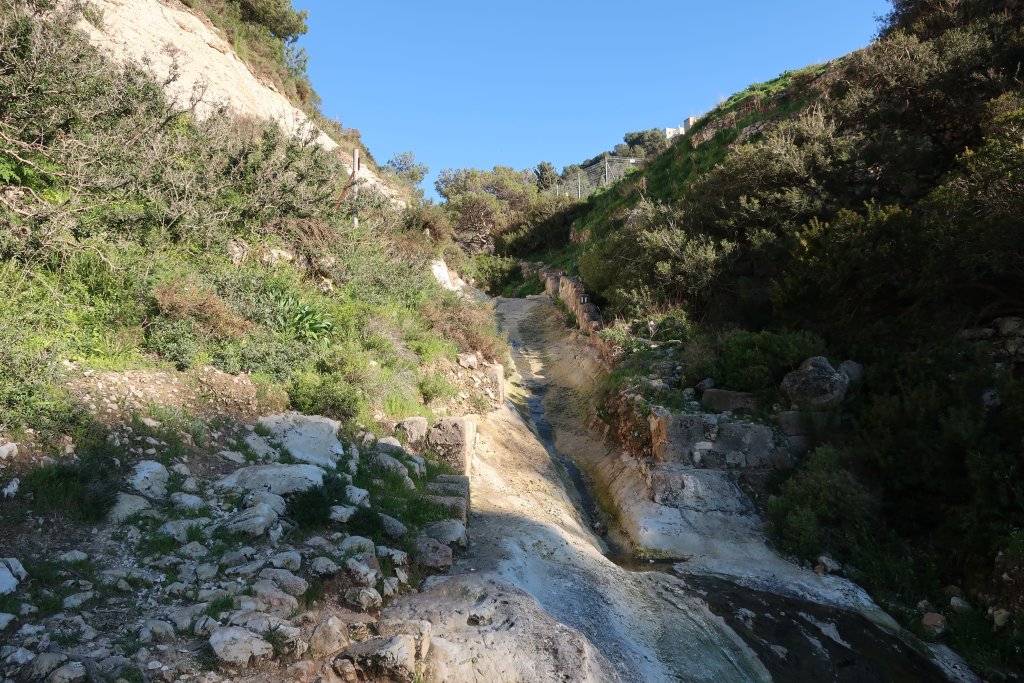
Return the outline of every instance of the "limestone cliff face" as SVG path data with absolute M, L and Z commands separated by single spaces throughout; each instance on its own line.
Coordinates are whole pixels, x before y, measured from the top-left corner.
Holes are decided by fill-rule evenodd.
M 176 0 L 91 0 L 103 20 L 99 28 L 83 19 L 79 27 L 89 35 L 91 42 L 116 61 L 144 64 L 164 86 L 168 96 L 181 104 L 188 104 L 195 95 L 202 95 L 195 112 L 201 117 L 209 116 L 223 106 L 243 116 L 276 120 L 288 133 L 312 135 L 326 150 L 338 149 L 337 143 L 313 124 L 304 112 L 297 108 L 271 84 L 259 79 L 236 54 L 231 44 L 207 19 Z M 364 166 L 358 176 L 365 184 L 375 186 L 397 202 L 397 193 L 372 171 Z

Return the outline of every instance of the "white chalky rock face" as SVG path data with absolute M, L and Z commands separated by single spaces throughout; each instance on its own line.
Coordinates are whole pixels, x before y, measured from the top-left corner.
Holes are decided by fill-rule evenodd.
M 260 418 L 259 424 L 271 431 L 270 439 L 281 444 L 294 459 L 305 463 L 332 468 L 344 454 L 344 450 L 337 438 L 341 425 L 336 421 L 322 416 L 309 416 L 296 413 L 284 413 Z
M 138 492 L 154 498 L 163 498 L 166 494 L 166 489 L 169 478 L 169 472 L 163 464 L 155 461 L 146 460 L 136 464 L 127 482 Z
M 244 628 L 232 626 L 217 628 L 209 638 L 209 644 L 220 661 L 234 666 L 245 667 L 255 660 L 267 658 L 273 654 L 273 647 L 269 643 L 250 631 Z
M 240 468 L 220 481 L 219 486 L 229 488 L 240 488 L 252 491 L 266 491 L 281 496 L 307 490 L 322 485 L 325 471 L 318 466 L 307 464 L 286 465 L 278 464 L 276 465 L 262 465 Z

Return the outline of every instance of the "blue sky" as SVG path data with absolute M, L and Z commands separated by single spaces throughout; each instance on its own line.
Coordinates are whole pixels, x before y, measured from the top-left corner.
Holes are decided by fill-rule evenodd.
M 510 166 L 522 169 L 549 160 L 559 169 L 613 147 L 627 131 L 678 125 L 686 116 L 699 114 L 750 83 L 767 80 L 786 70 L 837 57 L 869 43 L 877 29 L 876 17 L 889 11 L 888 0 L 720 0 L 708 2 L 649 0 L 618 2 L 570 0 L 520 0 L 516 2 L 373 0 L 355 3 L 338 0 L 293 0 L 294 7 L 309 10 L 309 33 L 299 41 L 309 54 L 309 72 L 326 114 L 358 129 L 379 164 L 408 149 L 432 170 L 424 186 L 433 195 L 432 181 L 443 168 Z

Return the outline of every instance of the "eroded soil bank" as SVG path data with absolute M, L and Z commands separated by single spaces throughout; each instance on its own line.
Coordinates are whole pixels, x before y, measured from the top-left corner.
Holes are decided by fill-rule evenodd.
M 614 505 L 629 499 L 613 495 L 594 475 L 602 458 L 617 457 L 591 422 L 601 369 L 584 342 L 566 328 L 561 315 L 546 298 L 498 299 L 497 312 L 527 378 L 509 392 L 519 411 L 508 407 L 481 418 L 480 439 L 471 473 L 473 491 L 470 552 L 456 566 L 457 575 L 424 592 L 421 600 L 443 587 L 494 582 L 492 591 L 464 590 L 467 614 L 455 630 L 481 630 L 480 618 L 472 616 L 473 608 L 506 589 L 532 605 L 528 618 L 545 620 L 544 628 L 566 629 L 579 656 L 568 661 L 552 655 L 540 676 L 555 672 L 564 680 L 705 681 L 855 681 L 946 680 L 948 675 L 931 658 L 878 624 L 891 623 L 856 586 L 818 586 L 797 567 L 775 556 L 764 543 L 755 514 L 737 501 L 721 500 L 722 509 L 744 509 L 742 524 L 722 526 L 722 520 L 710 515 L 707 533 L 727 532 L 723 538 L 708 537 L 707 561 L 676 564 L 674 571 L 636 571 L 645 565 L 629 561 L 622 536 L 609 543 L 594 531 L 594 521 L 614 522 Z M 492 652 L 517 637 L 529 641 L 530 623 L 515 623 L 514 617 L 490 634 Z M 521 680 L 522 662 L 491 660 L 492 677 L 504 666 L 507 674 L 489 680 Z M 584 475 L 575 477 L 562 458 L 580 467 Z M 690 520 L 699 532 L 699 515 Z M 468 663 L 462 675 L 472 679 Z M 959 680 L 973 680 L 965 670 Z M 590 491 L 575 490 L 582 482 Z

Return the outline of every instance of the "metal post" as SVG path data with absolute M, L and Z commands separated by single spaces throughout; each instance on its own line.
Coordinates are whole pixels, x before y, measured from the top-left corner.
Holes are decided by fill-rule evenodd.
M 604 185 L 607 187 L 609 183 L 609 158 L 607 154 L 605 156 L 604 181 Z
M 581 170 L 578 170 L 577 175 L 578 198 L 579 201 L 582 197 L 582 191 L 581 174 Z

